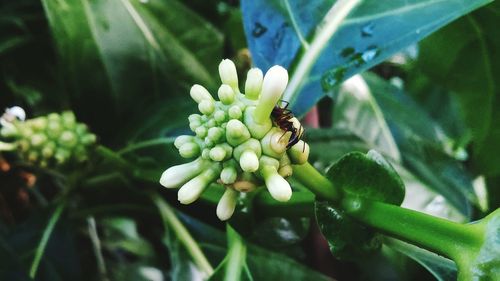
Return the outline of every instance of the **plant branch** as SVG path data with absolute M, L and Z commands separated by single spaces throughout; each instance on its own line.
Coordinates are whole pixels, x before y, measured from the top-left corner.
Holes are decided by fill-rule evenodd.
M 362 222 L 384 233 L 402 240 L 411 243 L 455 260 L 464 254 L 465 250 L 474 247 L 478 247 L 482 242 L 481 230 L 474 225 L 465 225 L 440 218 L 416 211 L 385 203 L 357 198 L 347 198 L 341 203 L 349 215 Z
M 224 278 L 225 281 L 240 280 L 242 271 L 246 263 L 246 255 L 247 249 L 245 244 L 243 240 L 239 234 L 228 224 L 227 223 L 228 252 L 226 258 L 226 264 Z
M 309 163 L 306 163 L 302 165 L 293 165 L 293 176 L 299 181 L 306 187 L 320 198 L 326 199 L 332 202 L 339 202 L 341 198 L 341 191 L 333 185 L 331 181 L 326 178 Z

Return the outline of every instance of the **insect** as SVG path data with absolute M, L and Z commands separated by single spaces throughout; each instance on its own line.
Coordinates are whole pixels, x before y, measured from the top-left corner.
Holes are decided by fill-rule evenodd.
M 303 136 L 304 130 L 301 124 L 299 128 L 296 127 L 296 123 L 299 123 L 297 119 L 294 116 L 291 110 L 288 109 L 289 103 L 283 100 L 280 102 L 284 103 L 284 106 L 275 105 L 271 113 L 271 116 L 276 125 L 285 132 L 282 136 L 284 136 L 287 132 L 291 132 L 291 135 L 287 145 L 287 149 L 299 142 Z M 305 148 L 305 143 L 304 145 L 303 151 Z

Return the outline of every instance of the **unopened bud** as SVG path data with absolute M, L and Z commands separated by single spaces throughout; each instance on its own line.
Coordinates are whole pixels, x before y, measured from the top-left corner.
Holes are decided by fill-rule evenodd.
M 230 219 L 233 214 L 234 213 L 237 201 L 237 192 L 231 188 L 226 188 L 226 189 L 223 195 L 219 201 L 217 206 L 216 213 L 218 218 L 222 221 L 224 221 Z
M 235 64 L 230 60 L 228 59 L 224 59 L 219 65 L 219 74 L 221 78 L 222 83 L 228 85 L 232 88 L 235 93 L 239 93 L 238 80 L 237 72 Z
M 282 202 L 286 202 L 290 199 L 292 195 L 292 191 L 291 187 L 287 181 L 279 174 L 274 166 L 265 166 L 261 168 L 261 174 L 265 181 L 266 186 L 272 197 L 278 201 Z
M 223 104 L 228 105 L 233 103 L 235 98 L 235 94 L 233 90 L 229 85 L 224 84 L 222 85 L 221 85 L 218 91 L 218 95 L 219 99 Z
M 189 135 L 181 135 L 177 137 L 174 142 L 174 146 L 178 149 L 184 144 L 188 142 L 192 142 L 194 141 L 194 137 Z
M 178 187 L 182 185 L 197 175 L 201 173 L 202 170 L 206 168 L 208 162 L 199 158 L 194 161 L 189 163 L 188 163 L 171 167 L 165 171 L 163 173 L 160 180 L 160 184 L 167 188 L 174 188 Z
M 233 166 L 228 166 L 224 168 L 223 169 L 220 175 L 220 178 L 223 184 L 232 184 L 236 181 L 237 177 L 237 171 L 235 167 Z
M 198 104 L 205 100 L 213 101 L 213 97 L 210 94 L 207 89 L 206 90 L 203 86 L 196 84 L 191 87 L 190 94 L 191 98 Z
M 194 142 L 185 142 L 179 149 L 179 154 L 184 158 L 192 158 L 199 155 L 200 153 L 200 148 L 198 144 Z
M 257 106 L 254 112 L 254 116 L 255 122 L 260 124 L 268 120 L 273 109 L 276 104 L 280 99 L 287 85 L 288 81 L 288 75 L 287 70 L 280 66 L 276 65 L 269 69 L 264 77 L 263 82 L 261 93 Z
M 308 144 L 301 140 L 288 149 L 287 153 L 290 158 L 292 163 L 295 164 L 303 164 L 307 162 L 309 155 L 310 149 Z
M 214 165 L 208 169 L 205 169 L 202 173 L 195 177 L 190 180 L 181 187 L 178 192 L 178 199 L 180 203 L 185 204 L 189 204 L 193 202 L 199 198 L 201 194 L 207 186 L 215 180 L 219 174 L 220 170 L 219 165 Z
M 245 85 L 245 95 L 248 99 L 253 100 L 257 100 L 259 97 L 261 91 L 263 79 L 263 74 L 261 70 L 257 68 L 253 68 L 248 71 L 247 75 L 247 79 Z
M 262 149 L 264 154 L 280 159 L 287 149 L 287 145 L 291 135 L 291 132 L 284 132 L 277 128 L 273 128 L 261 139 Z
M 233 119 L 228 122 L 226 129 L 226 138 L 229 144 L 236 146 L 242 143 L 250 138 L 250 134 L 246 126 L 240 121 L 236 119 Z
M 215 108 L 215 106 L 214 101 L 210 100 L 203 100 L 198 104 L 198 108 L 201 113 L 206 115 L 210 115 L 214 112 Z

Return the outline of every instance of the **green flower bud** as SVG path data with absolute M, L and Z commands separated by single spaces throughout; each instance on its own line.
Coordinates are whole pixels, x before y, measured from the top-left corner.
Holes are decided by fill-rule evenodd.
M 226 188 L 226 189 L 217 206 L 216 212 L 217 216 L 221 221 L 225 221 L 229 219 L 233 214 L 236 206 L 237 200 L 237 195 L 238 195 L 236 191 L 230 188 Z
M 188 116 L 189 123 L 190 122 L 196 121 L 200 123 L 201 123 L 201 115 L 197 114 L 192 114 Z
M 31 137 L 31 145 L 35 147 L 39 147 L 40 146 L 45 142 L 46 142 L 47 138 L 45 135 L 38 133 L 37 134 L 33 134 Z
M 269 119 L 259 124 L 254 121 L 253 113 L 255 110 L 255 106 L 250 106 L 252 107 L 248 107 L 245 109 L 244 118 L 244 122 L 251 134 L 253 138 L 260 139 L 262 138 L 268 133 L 272 126 L 272 122 L 271 119 Z
M 242 143 L 250 138 L 250 134 L 248 130 L 244 124 L 240 121 L 236 119 L 233 119 L 228 122 L 226 129 L 226 138 L 229 144 L 233 146 L 236 146 Z
M 210 149 L 208 148 L 204 148 L 202 151 L 201 157 L 204 159 L 208 160 L 209 158 L 210 160 Z
M 205 126 L 200 126 L 195 129 L 195 133 L 198 138 L 204 138 L 206 137 L 208 132 L 207 128 L 203 127 Z
M 221 182 L 224 184 L 232 184 L 236 181 L 237 177 L 237 171 L 235 167 L 236 166 L 226 166 L 228 167 L 224 167 L 220 175 Z
M 196 132 L 196 129 L 201 126 L 202 126 L 201 122 L 199 121 L 194 120 L 196 121 L 191 121 L 189 124 L 189 126 L 191 130 L 191 131 Z
M 228 85 L 232 88 L 235 93 L 239 93 L 238 80 L 237 72 L 235 64 L 230 60 L 228 59 L 224 59 L 219 65 L 219 74 L 221 78 L 222 83 Z
M 199 111 L 204 114 L 206 115 L 210 115 L 214 112 L 215 108 L 215 105 L 213 101 L 211 100 L 203 100 L 199 103 L 198 107 Z
M 184 144 L 188 142 L 192 142 L 194 141 L 194 137 L 189 135 L 181 135 L 176 138 L 174 142 L 174 146 L 178 149 Z
M 247 79 L 245 85 L 245 95 L 248 99 L 252 100 L 256 100 L 259 98 L 262 86 L 263 76 L 263 74 L 261 70 L 257 68 L 253 68 L 248 71 L 247 75 Z
M 310 149 L 308 144 L 301 140 L 300 140 L 287 151 L 287 153 L 290 158 L 291 162 L 294 164 L 298 164 L 300 165 L 306 163 L 309 156 Z
M 207 137 L 214 142 L 218 142 L 223 139 L 224 134 L 224 130 L 218 127 L 213 127 L 208 130 L 208 135 Z
M 235 99 L 235 94 L 232 89 L 231 86 L 223 84 L 224 85 L 221 85 L 218 91 L 218 95 L 219 99 L 224 105 L 228 105 L 233 103 Z
M 213 97 L 210 94 L 207 89 L 206 90 L 203 86 L 196 84 L 191 87 L 190 94 L 191 98 L 198 104 L 205 100 L 212 101 L 213 101 Z
M 226 150 L 220 146 L 216 146 L 210 150 L 210 155 L 209 153 L 210 159 L 212 159 L 214 161 L 219 162 L 225 159 L 226 157 Z
M 244 172 L 254 172 L 258 170 L 259 166 L 259 161 L 258 157 L 254 151 L 252 150 L 247 150 L 242 153 L 242 154 L 240 158 L 240 166 Z
M 226 113 L 222 110 L 216 110 L 214 114 L 214 120 L 218 123 L 220 124 L 226 121 L 227 121 L 227 117 Z
M 197 156 L 200 155 L 200 148 L 198 144 L 194 142 L 185 142 L 179 149 L 179 154 L 184 158 L 192 158 Z
M 60 138 L 60 142 L 61 144 L 62 145 L 69 148 L 75 146 L 78 142 L 78 140 L 73 132 L 69 131 L 65 131 L 61 134 Z

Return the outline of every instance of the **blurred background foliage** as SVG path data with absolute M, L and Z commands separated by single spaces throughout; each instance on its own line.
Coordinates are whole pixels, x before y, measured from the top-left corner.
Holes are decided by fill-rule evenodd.
M 0 280 L 29 280 L 28 270 L 43 232 L 57 202 L 66 200 L 66 209 L 52 234 L 36 280 L 198 280 L 203 277 L 162 217 L 162 206 L 150 199 L 157 194 L 177 208 L 177 213 L 215 267 L 223 260 L 227 249 L 224 224 L 216 220 L 213 203 L 222 195 L 216 185 L 209 189 L 204 201 L 193 206 L 178 206 L 174 192 L 161 189 L 156 181 L 164 168 L 182 162 L 172 144 L 172 137 L 188 131 L 186 115 L 196 110 L 188 95 L 189 86 L 198 82 L 214 92 L 219 84 L 217 66 L 222 58 L 232 58 L 236 63 L 242 78 L 252 64 L 265 70 L 274 64 L 285 65 L 293 75 L 326 12 L 335 1 L 241 1 L 111 0 L 107 1 L 32 0 L 2 1 L 0 7 L 0 108 L 18 105 L 26 109 L 30 117 L 69 109 L 97 135 L 100 143 L 112 150 L 96 155 L 90 167 L 77 171 L 83 178 L 75 187 L 69 187 L 67 175 L 26 166 L 7 155 L 0 157 Z M 365 2 L 352 14 L 327 46 L 291 99 L 294 111 L 302 117 L 316 104 L 320 117 L 320 128 L 307 128 L 306 139 L 311 145 L 311 163 L 323 170 L 347 152 L 376 149 L 389 159 L 405 182 L 407 193 L 403 206 L 462 222 L 478 219 L 500 206 L 500 123 L 500 103 L 498 81 L 500 66 L 499 2 L 482 1 L 413 1 Z M 265 207 L 265 196 L 258 194 L 239 203 L 238 211 L 231 223 L 249 241 L 247 271 L 256 280 L 454 280 L 454 264 L 397 241 L 388 242 L 377 255 L 358 258 L 355 262 L 334 260 L 312 218 L 312 207 L 294 218 Z M 360 72 L 369 89 L 368 94 L 356 95 L 341 88 L 341 82 Z M 313 196 L 297 184 L 293 187 L 306 196 Z

